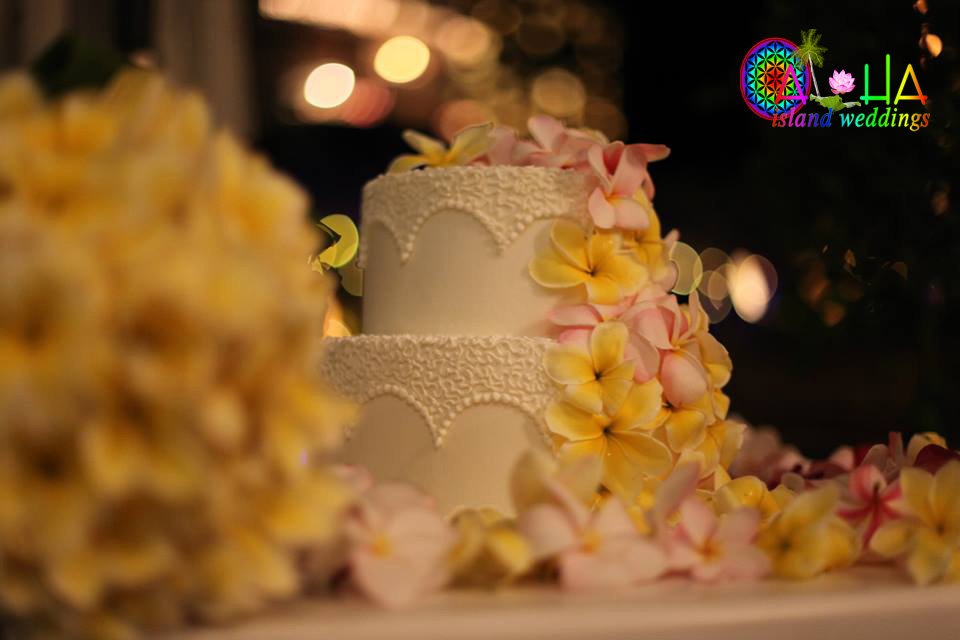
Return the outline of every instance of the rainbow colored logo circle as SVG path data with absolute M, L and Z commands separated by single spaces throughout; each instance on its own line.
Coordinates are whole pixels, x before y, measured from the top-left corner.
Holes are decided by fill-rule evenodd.
M 741 93 L 745 101 L 752 111 L 763 118 L 771 120 L 775 117 L 787 117 L 801 108 L 803 104 L 800 100 L 781 99 L 777 102 L 777 94 L 781 93 L 786 96 L 799 94 L 809 96 L 811 87 L 811 71 L 807 63 L 795 68 L 796 82 L 788 72 L 789 65 L 795 64 L 791 55 L 798 47 L 790 41 L 782 38 L 768 38 L 754 45 L 745 56 L 741 65 L 740 76 Z M 797 82 L 800 86 L 798 91 L 796 86 Z

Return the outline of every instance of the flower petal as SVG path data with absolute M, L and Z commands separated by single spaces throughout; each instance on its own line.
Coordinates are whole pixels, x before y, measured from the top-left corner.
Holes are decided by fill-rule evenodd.
M 620 407 L 611 425 L 611 430 L 616 433 L 637 429 L 648 430 L 656 428 L 659 424 L 657 420 L 662 406 L 662 387 L 655 378 L 645 383 L 632 385 L 626 398 Z
M 884 524 L 875 531 L 869 542 L 870 549 L 887 558 L 892 558 L 900 556 L 910 548 L 915 532 L 915 524 L 907 519 L 897 519 Z
M 600 304 L 613 304 L 619 301 L 623 294 L 621 287 L 614 279 L 606 275 L 599 275 L 584 281 L 587 291 L 588 301 Z
M 678 407 L 693 403 L 706 393 L 708 386 L 706 373 L 701 366 L 688 355 L 679 351 L 674 351 L 667 354 L 663 359 L 661 367 L 661 381 L 664 389 L 664 393 L 671 405 Z
M 552 401 L 545 411 L 545 420 L 550 431 L 570 441 L 575 442 L 597 438 L 602 435 L 603 429 L 593 415 L 566 402 Z
M 448 157 L 456 160 L 460 164 L 466 164 L 487 151 L 493 141 L 491 135 L 494 124 L 489 122 L 464 128 L 455 137 L 448 153 Z
M 528 130 L 533 138 L 545 149 L 552 150 L 557 148 L 565 134 L 565 127 L 556 119 L 546 115 L 536 115 L 529 119 L 527 125 Z
M 583 271 L 590 271 L 592 262 L 588 255 L 588 239 L 585 231 L 578 223 L 571 220 L 560 220 L 553 224 L 550 234 L 551 242 L 559 254 L 565 257 L 570 264 Z
M 550 288 L 563 288 L 572 287 L 590 280 L 590 276 L 584 271 L 570 264 L 553 248 L 547 248 L 529 263 L 529 272 L 534 281 L 543 286 Z
M 706 417 L 701 412 L 693 410 L 673 410 L 664 425 L 667 441 L 671 449 L 678 452 L 699 447 L 706 435 Z
M 935 520 L 930 501 L 933 485 L 933 477 L 930 473 L 914 467 L 907 467 L 901 470 L 900 479 L 904 499 L 908 510 L 928 525 L 935 526 Z
M 597 379 L 590 355 L 584 348 L 574 343 L 564 343 L 562 344 L 551 344 L 544 354 L 543 361 L 545 371 L 550 378 L 558 384 L 565 385 L 581 384 Z
M 520 514 L 517 523 L 518 529 L 529 543 L 533 556 L 538 559 L 552 556 L 575 545 L 577 541 L 577 535 L 568 516 L 559 508 L 551 504 L 544 503 L 533 506 Z
M 408 145 L 425 156 L 430 161 L 438 160 L 443 158 L 447 151 L 446 145 L 441 141 L 413 130 L 405 130 L 402 134 L 403 138 Z
M 600 381 L 594 380 L 581 384 L 565 386 L 563 395 L 567 402 L 585 411 L 595 414 L 603 413 L 606 404 L 615 400 L 615 389 L 605 389 Z
M 644 230 L 649 224 L 649 219 L 647 210 L 642 204 L 631 197 L 615 197 L 611 203 L 615 213 L 615 223 L 618 228 L 633 230 Z
M 550 311 L 548 315 L 549 320 L 554 324 L 562 326 L 595 326 L 602 322 L 603 318 L 594 305 L 586 304 L 578 304 L 576 305 L 567 305 L 556 308 Z
M 603 229 L 609 229 L 615 226 L 618 222 L 618 213 L 601 189 L 597 186 L 591 194 L 588 200 L 588 211 L 596 227 Z
M 405 154 L 397 157 L 392 161 L 387 170 L 387 173 L 397 173 L 413 169 L 427 164 L 428 160 L 425 155 Z
M 699 498 L 693 495 L 682 502 L 679 509 L 680 525 L 694 547 L 702 549 L 717 529 L 717 519 L 712 509 Z
M 627 327 L 621 322 L 611 321 L 599 324 L 593 329 L 590 340 L 590 350 L 593 362 L 593 370 L 599 373 L 609 372 L 623 363 L 624 351 L 628 337 Z
M 934 477 L 931 493 L 931 505 L 936 521 L 950 531 L 960 531 L 960 462 L 952 460 L 941 467 Z
M 628 495 L 633 494 L 646 476 L 661 477 L 673 467 L 673 458 L 668 448 L 658 440 L 644 433 L 635 431 L 608 435 L 608 449 L 604 464 L 605 472 L 605 482 L 610 489 Z

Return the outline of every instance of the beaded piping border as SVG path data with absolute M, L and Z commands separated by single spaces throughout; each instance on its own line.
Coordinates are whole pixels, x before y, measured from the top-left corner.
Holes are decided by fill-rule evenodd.
M 360 405 L 382 395 L 393 395 L 405 401 L 423 417 L 437 448 L 441 447 L 457 416 L 470 407 L 483 404 L 500 404 L 515 407 L 531 418 L 548 438 L 543 418 L 547 404 L 556 394 L 556 387 L 545 374 L 542 364 L 543 354 L 552 341 L 546 338 L 502 336 L 390 335 L 361 335 L 341 338 L 326 338 L 319 370 L 331 387 Z
M 503 251 L 536 220 L 565 217 L 585 218 L 589 184 L 584 175 L 576 171 L 541 167 L 485 166 L 417 170 L 380 176 L 364 186 L 358 265 L 366 266 L 369 231 L 376 224 L 383 225 L 393 237 L 403 264 L 412 257 L 420 228 L 433 216 L 442 212 L 460 212 L 475 218 L 492 236 L 499 252 Z

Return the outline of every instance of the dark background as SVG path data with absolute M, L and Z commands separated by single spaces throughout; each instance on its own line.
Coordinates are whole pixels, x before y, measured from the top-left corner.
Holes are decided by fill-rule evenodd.
M 959 2 L 930 0 L 925 15 L 906 0 L 816 2 L 795 0 L 745 3 L 594 3 L 613 17 L 610 38 L 621 47 L 622 61 L 616 63 L 630 141 L 665 143 L 673 155 L 651 168 L 658 189 L 655 203 L 666 230 L 676 227 L 693 248 L 744 249 L 766 256 L 776 268 L 780 283 L 767 315 L 759 324 L 748 324 L 732 313 L 712 329 L 733 356 L 732 409 L 754 424 L 773 424 L 808 455 L 825 455 L 838 444 L 885 440 L 887 431 L 939 430 L 954 447 L 960 439 L 960 423 L 956 420 L 960 357 L 960 234 L 958 228 L 957 112 L 960 80 L 957 58 Z M 256 111 L 254 144 L 311 191 L 318 213 L 342 212 L 358 216 L 360 187 L 405 149 L 400 137 L 402 126 L 389 122 L 369 129 L 291 123 L 274 106 L 278 75 L 303 52 L 343 40 L 344 35 L 312 27 L 266 20 L 248 5 Z M 826 63 L 815 71 L 823 94 L 833 69 L 844 69 L 856 77 L 855 98 L 861 94 L 864 62 L 872 65 L 871 87 L 882 87 L 883 55 L 890 53 L 893 93 L 908 63 L 913 64 L 928 102 L 901 102 L 900 112 L 931 111 L 930 127 L 912 133 L 907 128 L 841 129 L 835 113 L 831 129 L 773 128 L 746 108 L 737 83 L 742 58 L 754 43 L 771 36 L 799 42 L 801 28 L 822 32 Z M 107 40 L 124 53 L 150 46 L 150 2 L 94 2 L 110 19 Z M 923 22 L 944 41 L 944 52 L 932 59 L 918 44 Z M 470 1 L 443 3 L 468 12 Z M 823 111 L 813 104 L 804 111 Z

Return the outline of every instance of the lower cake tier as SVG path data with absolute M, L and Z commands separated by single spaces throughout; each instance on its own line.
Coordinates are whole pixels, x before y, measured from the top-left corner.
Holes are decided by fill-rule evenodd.
M 436 498 L 440 508 L 449 511 L 462 506 L 477 507 L 489 506 L 510 514 L 509 474 L 518 458 L 530 448 L 546 448 L 550 444 L 541 418 L 556 389 L 543 371 L 542 356 L 551 341 L 544 338 L 504 336 L 392 335 L 364 335 L 328 339 L 320 365 L 321 373 L 333 389 L 361 405 L 357 421 L 349 428 L 341 460 L 365 466 L 378 480 L 410 482 Z

